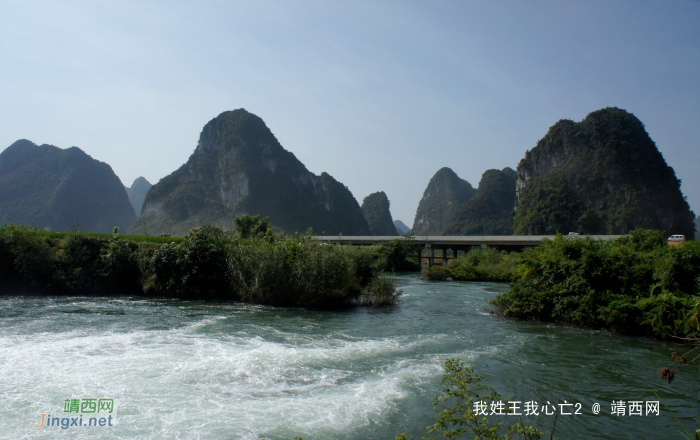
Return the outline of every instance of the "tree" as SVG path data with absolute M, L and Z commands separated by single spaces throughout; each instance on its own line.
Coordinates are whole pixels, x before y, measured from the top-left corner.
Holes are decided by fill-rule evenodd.
M 258 215 L 252 216 L 246 214 L 235 219 L 236 231 L 242 238 L 262 238 L 263 236 L 272 234 L 272 226 L 269 217 L 262 218 Z

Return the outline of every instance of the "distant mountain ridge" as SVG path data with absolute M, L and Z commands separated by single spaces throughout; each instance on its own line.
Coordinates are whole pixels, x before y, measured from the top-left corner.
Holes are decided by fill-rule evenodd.
M 404 223 L 400 220 L 395 220 L 393 223 L 399 235 L 404 235 L 409 232 L 410 232 L 410 228 Z
M 516 172 L 509 167 L 502 170 L 488 170 L 483 174 L 475 196 L 460 205 L 452 211 L 442 235 L 511 235 L 513 228 L 513 211 L 515 202 Z
M 476 191 L 469 182 L 458 177 L 451 168 L 443 167 L 435 173 L 429 182 L 419 203 L 413 225 L 412 232 L 416 235 L 437 235 L 442 234 L 449 221 L 452 211 L 464 202 L 474 197 Z
M 131 233 L 171 234 L 184 235 L 192 227 L 209 224 L 233 230 L 235 217 L 245 214 L 269 216 L 273 225 L 287 233 L 304 232 L 309 228 L 319 234 L 369 235 L 370 230 L 359 205 L 348 188 L 326 173 L 317 176 L 309 171 L 293 154 L 283 148 L 261 118 L 242 109 L 222 113 L 204 126 L 196 149 L 185 164 L 153 186 L 144 200 L 143 211 L 130 230 Z
M 63 149 L 45 144 L 39 146 L 28 140 L 18 140 L 0 154 L 0 224 L 15 223 L 50 230 L 65 231 L 79 229 L 83 231 L 109 233 L 115 225 L 126 231 L 136 217 L 123 185 L 109 165 L 94 159 L 77 147 Z
M 137 216 L 140 215 L 144 199 L 148 191 L 153 185 L 149 182 L 143 177 L 139 177 L 132 183 L 131 187 L 125 187 L 127 194 Z
M 371 235 L 378 236 L 393 236 L 398 235 L 390 211 L 390 203 L 384 191 L 380 191 L 369 195 L 364 199 L 361 207 L 366 220 L 370 229 Z
M 486 171 L 476 192 L 448 168 L 441 169 L 431 180 L 417 209 L 413 232 L 417 235 L 544 235 L 573 232 L 584 234 L 625 234 L 636 228 L 657 229 L 667 234 L 682 234 L 692 238 L 695 232 L 697 221 L 682 193 L 674 171 L 666 162 L 641 122 L 632 114 L 619 108 L 606 108 L 590 113 L 581 123 L 563 119 L 551 127 L 546 135 L 519 163 L 516 172 L 509 168 Z

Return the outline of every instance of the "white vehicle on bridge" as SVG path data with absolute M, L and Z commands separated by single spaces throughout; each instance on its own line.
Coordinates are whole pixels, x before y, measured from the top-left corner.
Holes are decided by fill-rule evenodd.
M 685 236 L 683 235 L 672 235 L 666 240 L 669 242 L 682 242 L 686 241 Z

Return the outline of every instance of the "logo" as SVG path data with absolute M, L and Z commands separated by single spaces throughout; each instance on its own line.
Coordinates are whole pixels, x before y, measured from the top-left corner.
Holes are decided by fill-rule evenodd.
M 38 428 L 53 427 L 64 429 L 86 427 L 111 427 L 115 425 L 116 419 L 114 400 L 103 398 L 99 399 L 95 398 L 86 398 L 84 399 L 65 399 L 63 407 L 63 416 L 58 416 L 45 413 L 39 414 L 40 418 L 39 422 L 34 425 Z M 71 413 L 76 413 L 74 418 Z

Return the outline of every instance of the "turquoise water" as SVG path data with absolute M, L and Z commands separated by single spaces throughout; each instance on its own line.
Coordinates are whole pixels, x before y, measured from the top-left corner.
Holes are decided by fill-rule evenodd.
M 698 366 L 683 369 L 670 386 L 655 376 L 658 368 L 669 364 L 669 343 L 596 331 L 507 320 L 488 314 L 488 301 L 508 286 L 495 283 L 429 283 L 409 275 L 396 277 L 404 292 L 397 306 L 378 309 L 366 308 L 332 311 L 286 309 L 230 303 L 210 303 L 142 298 L 30 297 L 0 297 L 0 438 L 154 438 L 207 439 L 228 438 L 389 439 L 404 431 L 419 439 L 434 412 L 430 401 L 440 387 L 441 361 L 450 356 L 469 360 L 503 396 L 522 401 L 581 403 L 582 415 L 558 416 L 554 438 L 679 438 L 678 425 L 669 410 L 687 424 L 697 414 Z M 64 399 L 114 398 L 114 426 L 34 427 L 41 422 L 40 413 L 63 418 Z M 659 416 L 611 416 L 611 401 L 663 401 Z M 555 418 L 542 414 L 525 420 L 548 432 Z M 599 402 L 602 413 L 593 416 L 591 406 Z

